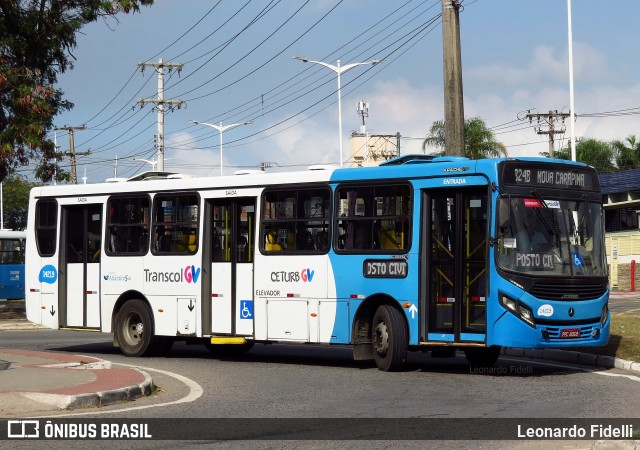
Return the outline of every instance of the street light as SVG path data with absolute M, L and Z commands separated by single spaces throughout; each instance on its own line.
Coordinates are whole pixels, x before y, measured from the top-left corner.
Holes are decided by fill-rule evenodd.
M 341 67 L 340 60 L 337 60 L 337 65 L 333 65 L 320 61 L 311 60 L 305 57 L 295 56 L 292 58 L 306 63 L 307 62 L 321 65 L 330 69 L 337 74 L 338 90 L 338 104 L 339 138 L 340 160 L 340 167 L 343 167 L 343 150 L 342 127 L 341 97 L 341 74 L 359 65 L 374 65 L 384 61 L 376 59 L 370 61 L 348 64 Z
M 190 120 L 190 122 L 207 126 L 215 129 L 219 132 L 220 138 L 220 175 L 223 176 L 223 140 L 222 133 L 227 130 L 238 126 L 245 125 L 252 123 L 252 121 L 248 121 L 240 123 L 235 123 L 223 126 L 222 122 L 219 123 L 219 125 L 193 120 Z
M 154 159 L 150 160 L 139 158 L 134 158 L 134 160 L 142 161 L 147 163 L 151 164 L 152 168 L 152 171 L 155 171 L 155 168 L 159 161 Z

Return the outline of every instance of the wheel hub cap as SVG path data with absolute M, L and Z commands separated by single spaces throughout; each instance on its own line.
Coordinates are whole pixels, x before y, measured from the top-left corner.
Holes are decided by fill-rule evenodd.
M 375 332 L 375 345 L 376 351 L 379 355 L 384 356 L 388 349 L 388 331 L 386 326 L 384 322 L 380 322 L 376 327 Z

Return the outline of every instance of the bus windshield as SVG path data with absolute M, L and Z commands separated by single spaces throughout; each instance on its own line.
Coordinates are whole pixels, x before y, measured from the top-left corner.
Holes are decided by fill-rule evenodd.
M 498 216 L 497 263 L 505 270 L 533 275 L 548 276 L 607 276 L 606 257 L 603 236 L 602 206 L 598 203 L 592 202 L 585 196 L 579 199 L 567 200 L 548 198 L 535 194 L 530 197 L 504 196 L 499 199 L 497 211 Z

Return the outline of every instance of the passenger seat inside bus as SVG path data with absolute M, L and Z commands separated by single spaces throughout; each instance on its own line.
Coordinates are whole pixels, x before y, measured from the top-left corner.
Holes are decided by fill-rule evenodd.
M 397 241 L 395 230 L 391 229 L 386 230 L 382 229 L 379 231 L 380 243 L 381 249 L 402 250 L 402 243 Z
M 277 242 L 277 232 L 272 230 L 272 231 L 267 232 L 266 237 L 265 246 L 265 250 L 268 251 L 279 251 L 283 250 L 282 246 Z

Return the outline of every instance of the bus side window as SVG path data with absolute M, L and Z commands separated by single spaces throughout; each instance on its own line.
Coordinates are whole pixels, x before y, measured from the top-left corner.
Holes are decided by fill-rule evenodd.
M 199 197 L 194 194 L 186 193 L 177 195 L 173 194 L 159 194 L 155 196 L 153 206 L 153 238 L 155 243 L 154 252 L 160 254 L 196 254 L 198 246 Z
M 262 199 L 262 218 L 264 237 L 260 247 L 267 252 L 278 252 L 312 254 L 320 254 L 329 251 L 328 234 L 331 199 L 331 189 L 323 184 L 310 188 L 292 189 L 266 189 Z
M 57 224 L 57 202 L 54 200 L 40 200 L 36 205 L 36 221 L 35 232 L 37 248 L 40 256 L 53 256 L 56 248 Z
M 393 253 L 406 252 L 410 246 L 410 204 L 411 190 L 409 186 L 404 184 L 375 186 L 367 184 L 360 186 L 349 185 L 337 188 L 338 200 L 336 214 L 337 221 L 334 225 L 339 232 L 335 238 L 336 249 L 349 252 Z
M 112 256 L 143 256 L 148 250 L 149 209 L 150 201 L 148 195 L 124 196 L 113 197 L 109 199 L 107 209 L 106 243 L 104 248 L 107 255 Z

